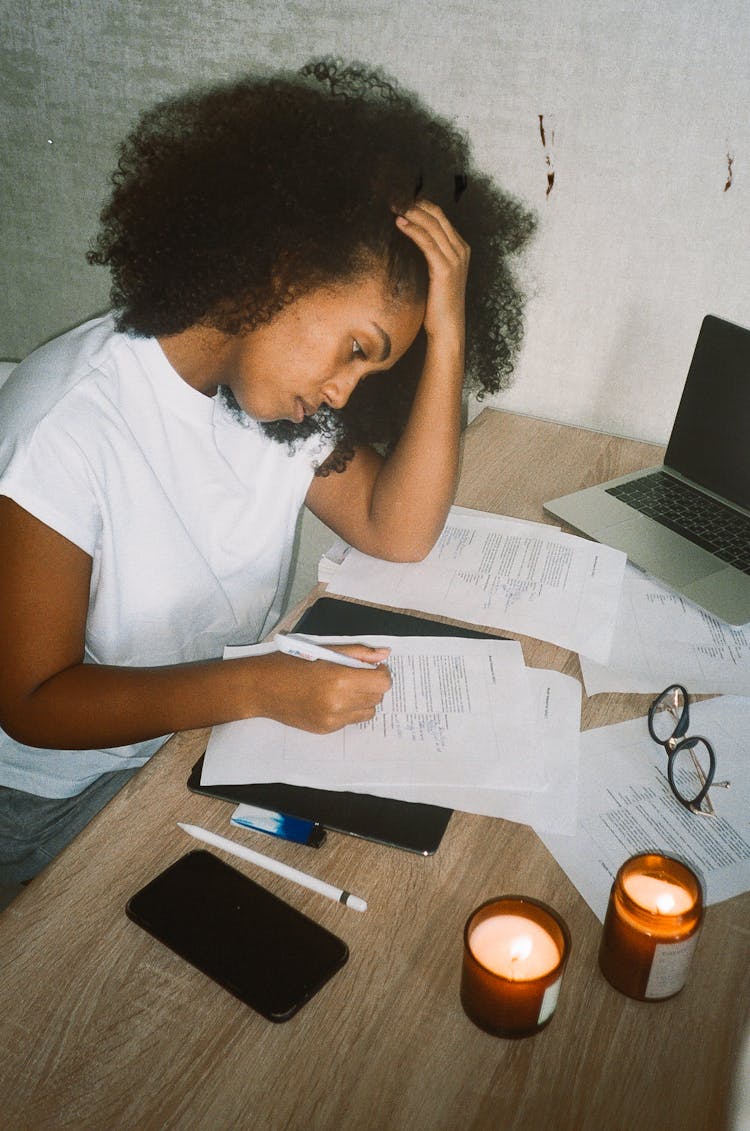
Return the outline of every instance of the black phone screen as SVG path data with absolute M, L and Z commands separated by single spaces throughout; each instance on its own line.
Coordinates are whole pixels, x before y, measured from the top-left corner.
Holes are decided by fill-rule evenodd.
M 188 853 L 129 899 L 126 909 L 129 918 L 265 1017 L 275 1022 L 287 1020 L 348 960 L 348 948 L 342 940 L 209 852 L 199 850 Z

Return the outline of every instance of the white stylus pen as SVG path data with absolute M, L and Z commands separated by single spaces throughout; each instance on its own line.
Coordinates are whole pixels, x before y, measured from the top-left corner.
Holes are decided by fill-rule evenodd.
M 234 856 L 255 864 L 259 867 L 288 879 L 329 898 L 361 912 L 367 911 L 367 903 L 359 897 L 285 864 L 273 858 L 257 852 L 203 828 L 189 824 L 178 822 L 178 826 L 193 838 L 218 848 Z
M 301 636 L 293 634 L 278 634 L 273 638 L 279 650 L 285 654 L 310 661 L 323 660 L 343 666 L 361 669 L 375 669 L 379 664 L 362 661 L 344 654 L 326 646 L 314 643 Z

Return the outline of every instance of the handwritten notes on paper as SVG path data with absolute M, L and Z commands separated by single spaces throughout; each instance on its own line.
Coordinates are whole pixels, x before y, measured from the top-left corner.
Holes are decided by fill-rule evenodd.
M 572 835 L 576 827 L 578 776 L 578 755 L 581 700 L 581 688 L 578 681 L 555 671 L 527 669 L 533 704 L 533 714 L 548 783 L 540 790 L 507 790 L 490 784 L 466 786 L 460 784 L 434 785 L 421 784 L 411 788 L 403 783 L 393 786 L 368 785 L 368 792 L 383 796 L 391 796 L 408 801 L 422 801 L 478 814 L 503 818 L 531 825 L 538 831 Z
M 381 604 L 445 615 L 451 618 L 540 638 L 606 662 L 610 653 L 626 558 L 622 552 L 563 532 L 553 526 L 516 520 L 479 512 L 473 514 L 453 510 L 435 547 L 423 562 L 405 564 L 381 561 L 350 549 L 341 564 L 333 572 L 328 584 L 328 592 Z
M 610 888 L 618 868 L 629 856 L 655 848 L 685 858 L 701 873 L 706 885 L 706 903 L 715 903 L 750 889 L 750 776 L 747 771 L 747 735 L 750 730 L 750 699 L 730 696 L 690 704 L 691 732 L 707 735 L 714 748 L 717 760 L 716 780 L 730 780 L 730 789 L 713 787 L 710 796 L 717 815 L 713 818 L 697 816 L 681 806 L 673 796 L 666 778 L 666 757 L 662 748 L 651 740 L 645 718 L 585 732 L 581 737 L 578 820 L 575 836 L 561 836 L 536 828 L 542 840 L 598 917 L 604 920 Z
M 266 719 L 242 720 L 213 728 L 204 762 L 202 784 L 231 784 L 274 781 L 428 802 L 527 822 L 558 831 L 571 831 L 574 824 L 580 714 L 580 684 L 561 673 L 526 669 L 518 641 L 410 637 L 360 637 L 373 646 L 386 645 L 392 649 L 389 661 L 393 684 L 371 722 L 348 726 L 329 735 L 315 735 Z M 225 658 L 254 654 L 258 646 L 226 649 Z
M 582 655 L 581 666 L 587 693 L 591 695 L 604 691 L 658 692 L 671 683 L 680 682 L 693 693 L 721 693 L 750 695 L 750 626 L 731 626 L 693 604 L 628 563 L 611 654 L 605 667 Z

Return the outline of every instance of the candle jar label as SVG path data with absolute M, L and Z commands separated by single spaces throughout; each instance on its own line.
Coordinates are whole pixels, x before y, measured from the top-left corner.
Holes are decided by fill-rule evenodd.
M 540 1011 L 537 1024 L 541 1025 L 549 1019 L 555 1011 L 562 981 L 561 977 L 551 985 L 548 986 L 544 993 L 541 1004 Z
M 690 964 L 698 939 L 697 932 L 692 937 L 682 941 L 669 944 L 663 943 L 656 945 L 645 991 L 645 999 L 658 999 L 670 997 L 677 993 L 685 984 Z

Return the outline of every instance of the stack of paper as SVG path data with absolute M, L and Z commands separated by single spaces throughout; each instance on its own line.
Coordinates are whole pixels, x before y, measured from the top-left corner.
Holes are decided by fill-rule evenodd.
M 686 859 L 702 877 L 706 888 L 706 901 L 709 905 L 750 889 L 750 777 L 748 773 L 747 736 L 750 731 L 750 699 L 729 696 L 691 704 L 691 733 L 706 735 L 715 749 L 717 761 L 716 781 L 730 781 L 730 788 L 712 787 L 710 794 L 716 817 L 694 815 L 675 800 L 666 777 L 666 756 L 662 748 L 652 741 L 644 718 L 586 732 L 581 738 L 581 777 L 578 820 L 575 836 L 557 836 L 539 827 L 539 835 L 596 914 L 603 921 L 614 875 L 629 856 L 654 849 Z
M 260 718 L 215 727 L 204 759 L 203 784 L 237 784 L 274 781 L 437 804 L 532 824 L 571 873 L 598 914 L 602 911 L 626 826 L 638 831 L 629 847 L 638 852 L 657 833 L 668 848 L 667 828 L 632 816 L 644 796 L 661 811 L 665 790 L 661 763 L 657 801 L 637 784 L 643 765 L 651 776 L 663 753 L 646 739 L 647 757 L 642 756 L 644 720 L 584 736 L 587 753 L 586 807 L 576 826 L 581 688 L 579 682 L 554 671 L 526 669 L 518 642 L 456 638 L 360 637 L 365 643 L 390 646 L 393 685 L 371 721 L 320 737 Z M 560 528 L 454 507 L 433 552 L 422 563 L 400 564 L 371 558 L 338 541 L 320 562 L 319 576 L 333 593 L 387 606 L 422 611 L 546 640 L 579 652 L 587 690 L 658 691 L 676 680 L 693 692 L 750 692 L 750 629 L 727 626 L 631 567 L 620 551 L 560 532 Z M 628 810 L 618 831 L 616 815 L 611 826 L 611 853 L 592 868 L 593 887 L 585 873 L 601 828 L 600 803 Z M 638 732 L 638 756 L 618 756 L 616 744 Z M 273 643 L 225 650 L 228 657 L 268 650 Z M 679 832 L 686 815 L 682 810 L 671 820 Z M 747 722 L 747 705 L 738 712 Z
M 366 793 L 441 805 L 530 823 L 556 832 L 571 832 L 575 826 L 580 705 L 580 683 L 559 673 L 526 668 L 519 642 L 488 639 L 367 636 L 359 639 L 368 644 L 392 648 L 389 663 L 393 684 L 371 722 L 348 726 L 328 735 L 315 735 L 266 719 L 244 720 L 213 728 L 201 778 L 203 785 L 279 781 L 291 784 Z M 226 659 L 269 649 L 268 645 L 226 649 Z M 335 643 L 339 638 L 311 638 L 319 643 Z
M 605 667 L 587 656 L 581 656 L 581 666 L 587 693 L 591 695 L 604 691 L 649 692 L 656 694 L 671 683 L 679 682 L 692 693 L 720 693 L 750 695 L 750 625 L 731 627 L 628 563 L 610 657 Z
M 338 567 L 331 560 L 325 568 L 330 593 L 375 603 L 417 610 L 539 638 L 587 655 L 602 663 L 607 662 L 612 642 L 626 558 L 621 551 L 562 532 L 554 526 L 454 508 L 438 541 L 424 562 L 406 564 L 383 561 L 349 548 Z
M 321 558 L 318 565 L 318 582 L 330 582 L 345 558 L 351 548 L 343 539 L 337 538 L 331 546 Z
M 726 624 L 625 561 L 625 555 L 594 542 L 562 533 L 555 527 L 454 507 L 438 544 L 423 563 L 403 565 L 372 559 L 338 541 L 320 562 L 319 578 L 328 582 L 329 592 L 377 603 L 447 615 L 458 619 L 548 640 L 579 653 L 587 694 L 609 691 L 657 693 L 672 682 L 680 682 L 694 694 L 715 693 L 750 695 L 750 624 L 738 627 Z
M 341 565 L 352 548 L 349 544 L 342 539 L 337 537 L 327 551 L 321 558 L 318 565 L 318 582 L 331 582 Z M 529 526 L 533 527 L 540 524 L 531 523 L 518 519 L 498 516 L 487 512 L 482 512 L 475 509 L 458 506 L 453 506 L 450 510 L 450 517 L 465 516 L 484 519 L 489 523 L 497 521 L 504 523 L 513 523 L 519 526 Z M 559 531 L 559 527 L 554 526 L 550 528 Z

